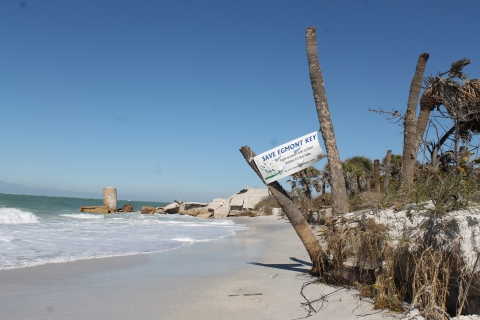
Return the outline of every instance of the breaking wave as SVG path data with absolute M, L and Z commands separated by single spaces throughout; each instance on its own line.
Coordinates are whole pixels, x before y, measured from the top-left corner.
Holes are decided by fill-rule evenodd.
M 35 223 L 39 223 L 39 222 L 36 216 L 32 213 L 27 211 L 23 211 L 19 209 L 15 208 L 0 208 L 0 224 L 22 224 Z

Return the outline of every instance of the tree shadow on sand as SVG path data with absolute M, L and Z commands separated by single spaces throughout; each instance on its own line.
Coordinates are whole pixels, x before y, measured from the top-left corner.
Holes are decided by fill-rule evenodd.
M 305 261 L 292 257 L 290 257 L 290 261 L 291 260 L 298 263 L 291 264 L 293 263 L 283 264 L 267 264 L 256 262 L 248 262 L 249 264 L 254 265 L 273 268 L 284 270 L 293 271 L 301 273 L 304 273 L 309 274 L 312 263 Z

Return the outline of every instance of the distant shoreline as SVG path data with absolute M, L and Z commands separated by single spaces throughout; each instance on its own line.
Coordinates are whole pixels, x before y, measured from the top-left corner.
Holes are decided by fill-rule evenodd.
M 92 200 L 103 200 L 101 197 L 97 198 L 90 197 L 70 196 L 66 196 L 48 195 L 28 194 L 20 193 L 16 193 L 0 192 L 0 196 L 2 194 L 6 195 L 23 196 L 44 197 L 65 198 L 81 199 Z M 117 199 L 117 201 L 122 202 L 135 202 L 156 203 L 166 204 L 170 203 L 166 201 L 160 201 L 140 200 L 132 200 L 128 199 L 128 200 L 121 199 Z

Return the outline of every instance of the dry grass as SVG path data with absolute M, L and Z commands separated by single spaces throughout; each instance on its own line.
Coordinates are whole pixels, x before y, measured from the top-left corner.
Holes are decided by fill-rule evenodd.
M 387 227 L 359 214 L 351 216 L 323 216 L 318 236 L 323 249 L 322 256 L 318 258 L 321 271 L 319 281 L 336 286 L 358 286 L 361 296 L 374 298 L 374 309 L 388 309 L 398 312 L 405 311 L 405 302 L 413 303 L 426 319 L 447 319 L 462 311 L 474 272 L 466 267 L 460 256 L 458 241 L 444 236 L 445 229 L 440 226 L 431 228 L 436 220 L 455 210 L 467 209 L 480 203 L 480 180 L 477 176 L 477 170 L 469 171 L 452 168 L 450 170 L 434 172 L 427 170 L 417 172 L 414 188 L 406 190 L 398 189 L 398 183 L 391 183 L 389 188 L 381 193 L 376 192 L 360 193 L 349 198 L 350 212 L 366 210 L 378 213 L 386 209 L 397 211 L 405 210 L 408 217 L 422 211 L 428 220 L 422 236 L 413 237 L 405 231 L 402 239 L 390 239 Z M 321 197 L 309 201 L 297 198 L 297 202 L 308 221 L 309 213 L 325 205 Z M 424 206 L 427 201 L 433 202 L 433 208 Z
M 344 221 L 330 217 L 326 217 L 323 227 L 319 229 L 321 242 L 324 246 L 325 263 L 323 277 L 327 283 L 338 285 L 352 285 L 359 281 L 363 283 L 374 282 L 374 271 L 381 266 L 383 256 L 382 255 L 387 229 L 385 226 L 376 224 L 372 219 L 362 220 L 351 222 Z
M 395 246 L 391 248 L 387 227 L 376 223 L 373 219 L 365 219 L 357 216 L 353 219 L 338 219 L 330 218 L 322 228 L 319 236 L 324 246 L 325 254 L 321 282 L 333 285 L 355 285 L 361 290 L 359 295 L 374 298 L 374 309 L 389 309 L 396 312 L 401 312 L 405 311 L 404 302 L 409 299 L 427 319 L 448 319 L 450 314 L 456 314 L 461 303 L 458 287 L 465 287 L 466 271 L 458 253 L 458 243 L 454 241 L 448 244 L 433 240 L 435 235 L 427 232 L 430 241 L 422 237 L 411 239 L 406 237 Z M 447 307 L 447 298 L 454 298 L 457 293 L 457 307 L 453 309 Z
M 415 268 L 413 274 L 412 289 L 413 299 L 412 303 L 417 306 L 424 316 L 429 319 L 449 319 L 446 302 L 450 284 L 452 277 L 453 265 L 457 260 L 454 251 L 428 246 L 413 256 Z

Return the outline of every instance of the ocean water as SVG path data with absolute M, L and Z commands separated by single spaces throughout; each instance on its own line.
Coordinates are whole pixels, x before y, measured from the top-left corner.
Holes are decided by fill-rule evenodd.
M 0 270 L 26 267 L 50 263 L 56 263 L 87 259 L 157 252 L 178 248 L 189 243 L 217 240 L 233 234 L 238 230 L 245 229 L 244 225 L 236 224 L 230 220 L 201 219 L 189 216 L 164 214 L 142 215 L 139 211 L 131 213 L 99 214 L 82 213 L 78 211 L 81 206 L 94 205 L 102 205 L 102 199 L 96 199 L 0 194 Z M 135 210 L 141 210 L 141 206 L 163 206 L 167 203 L 152 202 L 120 201 L 116 202 L 119 208 L 129 202 Z

